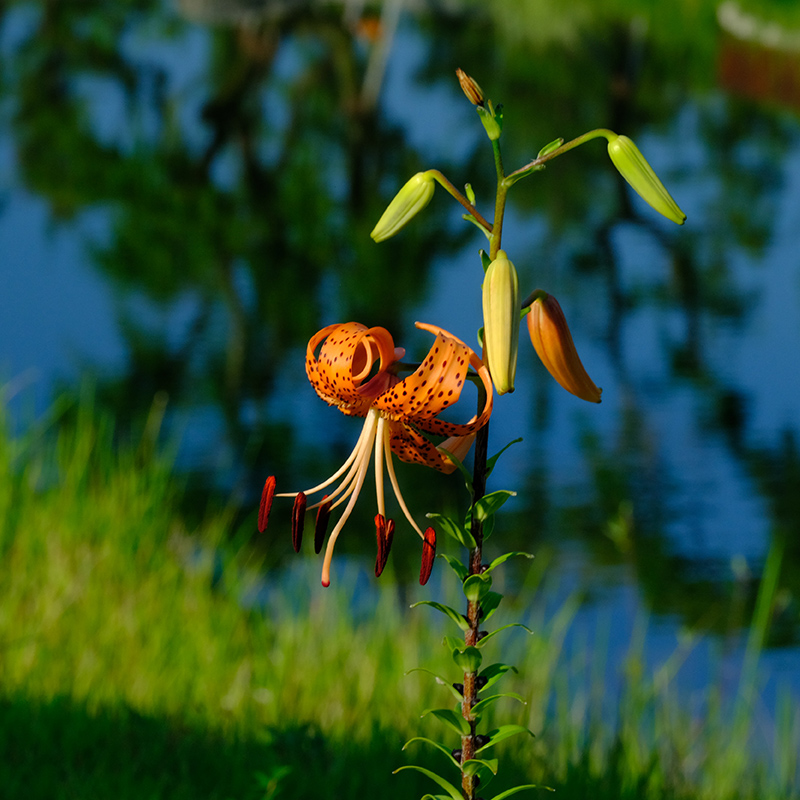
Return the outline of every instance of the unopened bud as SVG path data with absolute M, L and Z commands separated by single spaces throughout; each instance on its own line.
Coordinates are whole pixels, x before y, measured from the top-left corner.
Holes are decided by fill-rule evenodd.
M 553 296 L 540 291 L 532 305 L 527 320 L 531 341 L 540 359 L 549 372 L 562 387 L 579 398 L 591 402 L 600 403 L 602 390 L 596 386 L 588 375 L 579 357 L 563 312 L 557 300 Z
M 485 96 L 481 88 L 474 79 L 459 68 L 456 72 L 460 85 L 464 93 L 473 105 L 480 106 L 484 106 Z
M 412 218 L 426 207 L 430 201 L 435 189 L 435 179 L 427 172 L 420 172 L 413 176 L 400 190 L 386 209 L 370 235 L 377 242 L 383 241 L 393 236 L 401 230 Z
M 678 206 L 632 140 L 625 135 L 616 135 L 608 140 L 608 151 L 612 161 L 622 176 L 641 197 L 653 208 L 667 218 L 678 224 L 683 224 L 687 216 Z
M 520 310 L 517 272 L 513 264 L 501 249 L 486 271 L 483 287 L 484 343 L 484 353 L 494 385 L 498 394 L 513 392 L 517 360 Z

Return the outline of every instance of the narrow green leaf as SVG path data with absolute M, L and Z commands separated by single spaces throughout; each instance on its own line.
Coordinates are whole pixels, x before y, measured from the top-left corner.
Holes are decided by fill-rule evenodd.
M 516 492 L 505 490 L 498 490 L 486 495 L 476 502 L 474 506 L 474 512 L 478 520 L 483 521 L 497 512 L 502 505 L 512 496 L 516 496 Z
M 514 444 L 522 442 L 524 440 L 520 437 L 511 441 L 498 452 L 487 460 L 487 477 L 491 474 L 498 460 L 503 453 Z M 530 309 L 526 309 L 524 313 L 528 313 Z
M 527 733 L 532 736 L 535 735 L 525 727 L 518 725 L 511 724 L 502 726 L 489 732 L 490 741 L 475 752 L 480 753 L 502 741 L 515 735 L 522 733 Z
M 482 575 L 488 575 L 496 568 L 511 558 L 518 556 L 530 559 L 534 558 L 533 554 L 521 551 L 513 551 L 504 554 L 498 557 L 491 562 L 487 568 L 483 571 Z
M 526 626 L 520 623 L 510 623 L 494 630 L 490 632 L 477 643 L 477 647 L 482 647 L 497 634 L 512 627 L 520 627 L 522 628 L 532 635 L 533 631 Z
M 462 649 L 464 646 L 464 641 L 451 636 L 445 635 L 443 639 L 443 643 L 450 652 Z
M 483 269 L 485 273 L 492 261 L 492 260 L 488 254 L 485 250 L 481 249 L 479 252 Z
M 417 671 L 424 672 L 432 676 L 436 679 L 436 682 L 448 688 L 457 700 L 460 702 L 463 698 L 462 694 L 454 687 L 452 683 L 445 678 L 425 668 L 413 668 L 405 673 L 406 675 Z
M 470 646 L 457 650 L 452 653 L 453 662 L 466 672 L 478 672 L 482 661 L 482 656 L 480 652 L 476 647 Z
M 498 681 L 502 676 L 508 672 L 518 673 L 517 667 L 501 663 L 495 663 L 484 668 L 479 674 L 480 677 L 485 677 L 487 681 L 480 691 L 484 691 Z
M 493 615 L 500 603 L 504 595 L 491 591 L 486 593 L 481 603 L 481 608 L 483 612 L 482 622 L 486 621 Z
M 393 771 L 394 774 L 407 769 L 412 769 L 425 775 L 431 779 L 444 789 L 452 800 L 463 800 L 463 796 L 460 790 L 446 780 L 435 773 L 425 768 L 413 765 L 405 765 Z
M 424 600 L 416 602 L 409 607 L 414 608 L 423 605 L 429 606 L 439 611 L 447 616 L 463 630 L 465 631 L 469 629 L 469 623 L 464 616 L 451 607 L 437 602 Z
M 551 787 L 540 785 L 521 785 L 505 791 L 500 794 L 495 796 L 492 800 L 503 800 L 521 791 L 529 789 L 540 789 L 553 792 L 555 790 Z
M 511 693 L 503 693 L 490 696 L 483 699 L 474 705 L 472 709 L 473 713 L 483 713 L 489 705 L 501 698 L 506 697 L 510 697 L 524 704 L 526 703 L 523 697 L 517 693 L 509 692 Z
M 421 718 L 431 715 L 434 716 L 461 736 L 470 734 L 470 727 L 468 722 L 461 716 L 451 709 L 427 709 L 421 714 Z
M 468 601 L 479 602 L 490 591 L 492 584 L 491 578 L 482 574 L 474 574 L 468 576 L 463 583 L 463 592 Z
M 440 743 L 424 737 L 413 737 L 404 744 L 402 750 L 405 750 L 408 745 L 414 742 L 423 742 L 432 746 L 444 753 L 447 757 L 460 771 L 462 765 L 451 755 L 451 749 Z
M 450 537 L 463 546 L 472 549 L 476 548 L 476 543 L 470 532 L 463 528 L 456 522 L 450 518 L 440 514 L 431 512 L 426 515 L 437 527 L 442 533 Z
M 480 759 L 469 759 L 461 765 L 464 773 L 470 775 L 474 775 L 479 769 L 484 768 L 489 770 L 493 775 L 497 775 L 498 765 L 498 759 L 490 759 L 486 760 Z
M 468 493 L 472 494 L 473 490 L 472 477 L 471 473 L 465 466 L 458 457 L 451 452 L 438 447 L 437 450 L 455 465 L 461 473 L 465 480 Z
M 455 573 L 456 573 L 462 582 L 468 575 L 468 569 L 459 559 L 447 554 L 439 554 L 437 557 L 444 559 Z

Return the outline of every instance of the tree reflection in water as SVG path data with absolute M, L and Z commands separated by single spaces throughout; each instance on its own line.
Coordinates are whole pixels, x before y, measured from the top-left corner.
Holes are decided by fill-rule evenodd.
M 769 535 L 786 540 L 777 641 L 795 641 L 800 574 L 797 429 L 791 427 L 767 440 L 753 433 L 747 388 L 719 366 L 714 330 L 743 328 L 754 307 L 753 275 L 740 269 L 742 257 L 762 261 L 771 241 L 790 151 L 798 145 L 797 121 L 721 92 L 714 85 L 719 34 L 714 16 L 690 3 L 632 6 L 624 13 L 600 3 L 581 3 L 570 12 L 540 3 L 537 25 L 511 24 L 498 4 L 455 3 L 397 17 L 398 4 L 258 3 L 183 0 L 181 18 L 154 0 L 67 2 L 4 3 L 4 27 L 13 22 L 27 32 L 8 49 L 2 87 L 11 107 L 20 174 L 28 188 L 47 200 L 53 217 L 65 226 L 88 210 L 101 209 L 109 221 L 104 235 L 87 244 L 93 264 L 115 286 L 128 358 L 124 371 L 99 385 L 98 396 L 125 420 L 141 420 L 158 392 L 167 392 L 172 422 L 211 410 L 214 423 L 203 433 L 207 447 L 227 454 L 205 478 L 213 486 L 221 463 L 238 464 L 225 473 L 225 486 L 254 487 L 268 459 L 271 473 L 303 470 L 290 455 L 295 430 L 266 414 L 310 332 L 335 319 L 361 319 L 399 332 L 410 329 L 410 310 L 425 299 L 431 264 L 458 257 L 461 245 L 476 234 L 445 215 L 445 204 L 432 203 L 425 218 L 386 247 L 376 247 L 367 236 L 389 197 L 417 169 L 434 166 L 471 179 L 479 196 L 492 178 L 475 165 L 473 148 L 438 141 L 436 164 L 428 163 L 421 131 L 442 139 L 424 104 L 409 128 L 392 121 L 391 104 L 417 104 L 418 97 L 387 97 L 379 92 L 384 69 L 408 69 L 401 42 L 422 49 L 416 89 L 436 102 L 437 114 L 452 118 L 453 68 L 470 64 L 496 97 L 514 100 L 514 142 L 528 144 L 506 160 L 522 163 L 552 138 L 603 125 L 671 147 L 662 175 L 683 185 L 696 213 L 678 238 L 638 209 L 599 149 L 585 148 L 512 195 L 518 210 L 542 223 L 531 243 L 530 262 L 539 264 L 534 281 L 557 280 L 559 297 L 570 297 L 607 351 L 618 401 L 613 421 L 578 431 L 589 474 L 579 499 L 564 493 L 552 453 L 535 441 L 529 448 L 525 519 L 518 533 L 580 537 L 594 563 L 628 564 L 649 607 L 722 632 L 747 622 L 756 585 L 732 578 L 729 556 L 690 557 L 674 532 L 682 478 L 669 458 L 669 432 L 658 423 L 638 364 L 642 319 L 651 319 L 660 337 L 652 371 L 659 386 L 689 391 L 697 434 L 713 440 L 747 477 L 752 494 L 764 500 Z M 541 387 L 532 414 L 536 441 L 552 424 L 551 390 Z M 188 309 L 178 333 L 154 322 L 141 308 Z M 725 80 L 735 75 L 736 47 L 724 50 Z M 442 495 L 442 486 L 417 485 L 422 498 Z M 335 461 L 338 454 L 313 451 L 312 458 Z M 648 263 L 631 265 L 631 252 L 647 255 Z M 687 13 L 696 35 L 686 38 Z

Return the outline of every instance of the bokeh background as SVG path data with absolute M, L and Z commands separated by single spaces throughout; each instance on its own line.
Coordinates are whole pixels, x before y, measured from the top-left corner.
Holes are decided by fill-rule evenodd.
M 522 435 L 500 462 L 491 486 L 518 490 L 501 515 L 496 547 L 534 551 L 535 565 L 509 569 L 506 587 L 518 617 L 538 623 L 536 644 L 513 640 L 529 670 L 530 723 L 542 737 L 534 756 L 508 751 L 521 772 L 579 796 L 796 796 L 800 742 L 800 268 L 800 6 L 778 0 L 571 0 L 384 0 L 33 1 L 0 3 L 0 382 L 3 419 L 3 559 L 0 563 L 0 766 L 10 797 L 306 797 L 319 787 L 302 768 L 310 759 L 343 797 L 363 791 L 414 793 L 412 777 L 389 775 L 425 690 L 393 670 L 428 656 L 414 638 L 440 640 L 440 622 L 401 610 L 426 595 L 413 586 L 419 555 L 416 539 L 399 530 L 389 574 L 374 585 L 372 507 L 364 501 L 343 535 L 331 592 L 319 593 L 317 560 L 290 552 L 287 508 L 276 505 L 268 534 L 256 535 L 254 511 L 265 475 L 276 474 L 283 489 L 308 487 L 339 465 L 357 437 L 357 425 L 319 402 L 304 377 L 306 339 L 324 324 L 352 319 L 389 328 L 413 356 L 427 347 L 413 321 L 438 323 L 473 345 L 480 322 L 481 236 L 441 190 L 421 217 L 391 241 L 376 246 L 367 235 L 396 189 L 418 169 L 437 167 L 457 185 L 470 182 L 487 217 L 494 193 L 491 148 L 453 73 L 462 66 L 505 111 L 504 156 L 507 168 L 522 166 L 549 141 L 604 126 L 632 136 L 689 217 L 681 229 L 660 218 L 625 186 L 597 141 L 580 148 L 513 188 L 503 241 L 526 291 L 541 287 L 560 298 L 585 365 L 605 394 L 596 408 L 560 390 L 523 343 L 516 392 L 497 401 L 491 449 Z M 408 467 L 400 475 L 414 508 L 453 510 L 467 500 L 460 482 Z M 336 668 L 344 646 L 351 675 L 369 667 L 375 696 L 409 697 L 368 720 L 374 697 L 350 697 Z M 721 743 L 731 729 L 743 732 L 718 773 L 692 749 L 710 729 Z M 446 577 L 436 574 L 432 592 L 447 595 Z M 634 682 L 642 691 L 641 708 L 625 693 Z M 676 723 L 664 707 L 690 714 Z

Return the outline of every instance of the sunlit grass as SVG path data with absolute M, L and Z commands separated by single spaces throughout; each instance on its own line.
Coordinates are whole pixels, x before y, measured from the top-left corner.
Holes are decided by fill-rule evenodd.
M 319 586 L 318 565 L 301 560 L 270 574 L 249 544 L 231 545 L 232 513 L 216 510 L 189 530 L 180 513 L 180 493 L 167 459 L 154 455 L 147 441 L 128 445 L 115 441 L 113 427 L 85 404 L 59 425 L 20 437 L 0 434 L 0 794 L 10 797 L 222 798 L 415 797 L 432 788 L 408 773 L 391 777 L 392 768 L 410 761 L 446 766 L 439 755 L 399 749 L 413 735 L 447 738 L 432 719 L 419 720 L 422 709 L 450 703 L 450 696 L 426 675 L 404 673 L 417 665 L 445 675 L 453 672 L 441 644 L 445 621 L 431 609 L 407 610 L 432 589 L 407 589 L 393 581 L 391 567 L 378 583 L 365 579 L 361 563 L 339 562 L 336 585 L 325 591 Z M 500 750 L 499 791 L 516 781 L 548 783 L 563 797 L 795 798 L 800 728 L 796 699 L 786 696 L 771 717 L 768 748 L 758 712 L 757 657 L 767 618 L 761 613 L 751 638 L 747 683 L 733 699 L 712 685 L 698 707 L 687 704 L 671 683 L 681 657 L 653 671 L 646 666 L 640 639 L 633 638 L 620 698 L 606 695 L 607 659 L 601 648 L 584 648 L 577 659 L 562 649 L 578 604 L 571 597 L 554 613 L 544 614 L 538 572 L 531 572 L 525 586 L 510 597 L 502 622 L 524 617 L 535 633 L 508 632 L 505 639 L 520 670 L 501 690 L 522 692 L 528 705 L 499 704 L 495 719 L 529 725 L 538 738 L 513 740 Z

